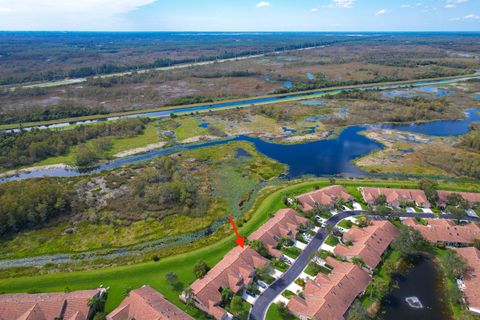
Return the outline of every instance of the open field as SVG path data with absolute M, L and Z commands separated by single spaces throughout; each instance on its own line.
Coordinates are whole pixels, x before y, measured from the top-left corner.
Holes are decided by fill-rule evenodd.
M 157 262 L 151 262 L 111 268 L 101 268 L 89 271 L 39 275 L 31 277 L 20 277 L 1 279 L 0 286 L 0 292 L 25 292 L 34 290 L 49 291 L 62 291 L 67 287 L 73 290 L 92 288 L 103 284 L 110 287 L 110 291 L 107 309 L 110 310 L 116 306 L 122 298 L 122 291 L 128 287 L 137 287 L 143 284 L 149 284 L 161 292 L 171 301 L 185 309 L 184 305 L 178 299 L 179 292 L 175 292 L 165 281 L 165 273 L 175 270 L 183 284 L 187 285 L 194 280 L 192 268 L 196 261 L 203 259 L 210 265 L 218 262 L 229 249 L 233 247 L 234 238 L 228 226 L 218 231 L 220 238 L 213 234 L 214 242 L 208 238 L 201 240 L 204 246 L 200 249 L 191 252 L 162 259 Z M 311 180 L 303 182 L 288 182 L 289 186 L 284 185 L 281 189 L 264 195 L 258 198 L 252 211 L 246 214 L 247 221 L 240 228 L 240 233 L 246 236 L 254 231 L 269 218 L 269 214 L 283 207 L 282 198 L 285 194 L 291 196 L 312 190 L 315 185 L 321 187 L 329 184 L 328 180 Z M 345 180 L 337 179 L 336 183 L 351 187 L 361 186 L 402 187 L 407 188 L 416 186 L 416 181 L 374 180 Z M 480 191 L 480 184 L 460 184 L 440 183 L 439 188 L 450 190 L 465 191 Z

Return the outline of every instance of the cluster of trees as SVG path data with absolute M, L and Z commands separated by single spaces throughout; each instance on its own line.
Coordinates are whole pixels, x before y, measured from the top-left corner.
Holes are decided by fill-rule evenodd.
M 39 227 L 57 217 L 70 214 L 74 195 L 69 186 L 59 180 L 51 179 L 43 179 L 39 180 L 28 180 L 0 185 L 0 237 L 25 230 Z
M 209 195 L 203 192 L 199 192 L 199 182 L 191 175 L 181 169 L 177 161 L 169 157 L 160 157 L 139 171 L 130 179 L 126 183 L 127 194 L 123 193 L 117 197 L 110 199 L 107 204 L 107 208 L 120 218 L 133 221 L 141 218 L 144 213 L 151 217 L 161 218 L 173 214 L 182 214 L 190 216 L 199 216 L 205 213 L 208 209 L 210 205 L 210 200 Z
M 5 124 L 31 122 L 44 121 L 59 119 L 79 117 L 91 115 L 96 115 L 109 113 L 104 108 L 100 107 L 93 107 L 70 104 L 61 104 L 63 105 L 53 106 L 40 110 L 35 108 L 31 108 L 23 110 L 17 110 L 9 112 L 0 113 L 0 124 Z
M 458 145 L 463 148 L 464 148 L 478 152 L 480 152 L 480 125 L 479 123 L 475 123 L 470 125 L 470 132 L 462 137 L 461 141 Z
M 69 130 L 60 130 L 62 131 L 34 129 L 30 131 L 23 131 L 15 133 L 7 133 L 5 132 L 0 134 L 0 168 L 9 169 L 13 169 L 18 167 L 32 164 L 52 156 L 57 156 L 66 154 L 70 147 L 101 137 L 130 137 L 142 134 L 149 119 L 139 118 L 133 118 L 131 119 L 122 119 L 118 121 L 101 123 L 94 125 L 79 126 Z

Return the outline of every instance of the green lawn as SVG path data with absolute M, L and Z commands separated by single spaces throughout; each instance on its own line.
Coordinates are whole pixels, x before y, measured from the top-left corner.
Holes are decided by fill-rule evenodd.
M 323 266 L 321 266 L 314 262 L 310 262 L 307 267 L 304 271 L 307 274 L 314 277 L 320 272 L 324 274 L 328 274 L 332 271 L 331 270 Z
M 339 243 L 339 239 L 337 237 L 330 235 L 329 235 L 325 242 L 328 245 L 334 247 Z
M 297 320 L 298 318 L 290 314 L 289 315 L 285 315 L 281 313 L 280 308 L 278 304 L 271 304 L 271 305 L 268 310 L 266 316 L 265 320 Z
M 128 287 L 138 287 L 144 284 L 148 284 L 163 293 L 167 299 L 185 309 L 178 297 L 179 293 L 174 291 L 165 281 L 165 274 L 172 271 L 177 273 L 181 282 L 188 286 L 194 279 L 192 271 L 193 266 L 198 260 L 203 259 L 211 266 L 218 262 L 234 245 L 234 236 L 231 235 L 197 250 L 163 259 L 157 262 L 149 262 L 137 264 L 97 269 L 79 272 L 71 272 L 10 278 L 0 280 L 0 292 L 10 293 L 17 292 L 25 292 L 36 289 L 42 292 L 49 292 L 62 291 L 67 287 L 72 290 L 87 289 L 95 288 L 102 284 L 111 288 L 107 305 L 107 310 L 111 310 L 119 304 L 122 299 L 122 291 Z M 247 215 L 249 221 L 239 228 L 241 234 L 247 236 L 257 229 L 268 220 L 270 214 L 283 207 L 282 196 L 300 194 L 312 190 L 314 185 L 327 186 L 328 180 L 311 180 L 300 183 L 289 182 L 289 186 L 271 193 L 258 203 L 253 214 Z M 402 186 L 409 187 L 416 186 L 416 182 L 383 181 L 349 180 L 343 180 L 337 179 L 337 183 L 348 185 L 390 186 L 395 187 Z M 478 190 L 478 185 L 454 185 L 441 183 L 440 187 L 447 190 L 468 191 Z M 203 243 L 209 243 L 205 239 Z
M 295 293 L 289 290 L 286 290 L 282 292 L 282 296 L 283 296 L 288 299 L 293 298 L 291 297 L 295 296 Z
M 353 226 L 353 222 L 349 220 L 343 219 L 345 220 L 341 220 L 338 224 L 338 226 L 343 227 L 341 228 L 349 229 Z
M 282 248 L 281 251 L 284 254 L 293 259 L 295 259 L 301 254 L 302 250 L 296 247 L 289 247 L 287 248 Z
M 282 272 L 285 272 L 289 267 L 289 265 L 285 262 L 281 260 L 275 260 L 271 262 L 273 263 L 271 264 L 275 267 L 274 268 Z

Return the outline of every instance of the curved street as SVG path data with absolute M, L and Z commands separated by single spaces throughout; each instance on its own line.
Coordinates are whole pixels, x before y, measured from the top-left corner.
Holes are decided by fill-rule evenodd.
M 346 211 L 330 217 L 325 224 L 330 228 L 322 227 L 296 260 L 284 274 L 267 288 L 257 299 L 253 305 L 249 315 L 249 320 L 263 320 L 268 309 L 273 300 L 287 288 L 302 272 L 310 261 L 311 255 L 319 249 L 328 235 L 327 230 L 336 225 L 340 220 L 363 213 L 363 211 Z
M 366 212 L 362 210 L 357 211 L 348 211 L 340 213 L 329 218 L 326 222 L 326 226 L 321 228 L 300 255 L 285 273 L 268 287 L 256 300 L 251 309 L 249 316 L 249 320 L 264 320 L 267 311 L 274 299 L 279 295 L 293 282 L 296 280 L 308 264 L 311 258 L 311 254 L 318 251 L 328 235 L 327 231 L 336 225 L 341 220 L 351 216 L 355 216 Z M 408 213 L 398 216 L 401 217 L 439 218 L 435 214 L 419 213 Z M 470 217 L 466 217 L 461 220 L 465 220 L 479 222 L 480 218 Z M 445 214 L 439 217 L 446 219 L 453 219 L 453 216 Z M 377 216 L 368 216 L 372 219 L 385 219 L 385 217 Z

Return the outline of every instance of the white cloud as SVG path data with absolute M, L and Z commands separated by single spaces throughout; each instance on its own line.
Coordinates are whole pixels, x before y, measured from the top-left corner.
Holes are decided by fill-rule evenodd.
M 462 17 L 458 17 L 449 19 L 450 21 L 454 21 L 471 20 L 479 20 L 480 18 L 480 16 L 473 14 L 469 14 L 467 15 Z
M 457 7 L 457 5 L 465 3 L 469 1 L 470 0 L 446 0 L 446 5 L 443 7 L 448 8 L 453 8 Z
M 6 15 L 2 15 L 0 22 L 0 29 L 12 30 L 13 29 L 46 29 L 44 30 L 61 29 L 67 30 L 76 29 L 81 29 L 90 30 L 98 28 L 108 28 L 120 22 L 122 15 L 141 7 L 152 3 L 158 0 L 44 0 L 40 1 L 36 0 L 0 0 L 0 13 L 9 13 Z
M 404 4 L 399 7 L 403 8 L 408 8 L 410 9 L 420 7 L 423 5 L 422 3 L 418 2 L 419 3 L 411 4 Z
M 270 7 L 271 5 L 271 3 L 264 1 L 259 2 L 256 6 L 257 8 L 261 8 Z
M 333 0 L 330 4 L 326 5 L 322 6 L 324 7 L 331 8 L 352 8 L 356 0 Z
M 313 8 L 309 11 L 313 12 L 317 12 L 319 10 L 317 8 Z
M 375 13 L 375 16 L 381 16 L 386 14 L 387 12 L 387 10 L 383 9 L 380 10 Z
M 467 15 L 463 18 L 466 19 L 480 19 L 480 16 L 474 14 L 470 14 L 468 15 Z

